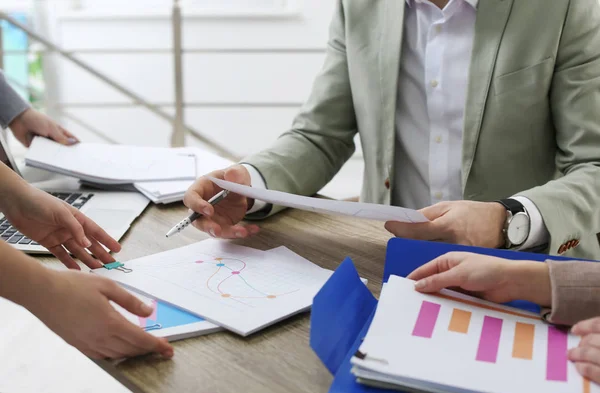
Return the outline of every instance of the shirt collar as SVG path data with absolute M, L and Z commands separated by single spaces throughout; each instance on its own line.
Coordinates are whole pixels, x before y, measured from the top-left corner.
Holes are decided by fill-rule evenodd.
M 478 4 L 479 0 L 463 0 L 472 6 L 473 8 L 477 9 Z M 405 0 L 407 5 L 410 7 L 416 0 Z

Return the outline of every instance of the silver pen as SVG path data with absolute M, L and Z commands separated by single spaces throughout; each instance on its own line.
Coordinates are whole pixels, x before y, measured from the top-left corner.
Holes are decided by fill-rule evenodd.
M 202 216 L 202 215 L 194 211 L 191 215 L 184 219 L 168 231 L 166 235 L 167 238 L 175 234 L 180 232 L 188 226 L 197 219 Z M 229 190 L 223 190 L 211 198 L 208 202 L 209 203 L 214 206 L 226 198 L 229 193 Z

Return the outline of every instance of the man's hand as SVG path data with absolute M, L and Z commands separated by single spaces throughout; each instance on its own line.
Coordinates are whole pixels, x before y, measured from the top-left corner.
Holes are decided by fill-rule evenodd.
M 572 329 L 572 333 L 582 337 L 578 347 L 571 349 L 568 354 L 569 360 L 575 363 L 575 367 L 582 376 L 596 383 L 600 383 L 600 318 L 597 317 L 589 320 L 583 321 L 575 325 Z
M 87 273 L 47 270 L 46 284 L 36 288 L 27 294 L 23 304 L 52 330 L 87 356 L 97 359 L 110 358 L 115 359 L 157 352 L 167 359 L 173 357 L 173 349 L 166 339 L 155 337 L 128 321 L 112 307 L 109 301 L 113 301 L 135 315 L 147 318 L 153 310 L 113 281 Z
M 460 252 L 453 252 L 439 257 L 415 270 L 407 278 L 416 280 L 415 289 L 420 292 L 427 293 L 434 293 L 446 288 L 458 288 L 471 294 L 496 303 L 503 303 L 515 300 L 528 300 L 543 306 L 551 306 L 551 288 L 548 265 L 544 263 L 529 261 L 511 261 L 499 258 L 477 254 Z
M 208 233 L 213 237 L 219 238 L 244 238 L 259 232 L 259 227 L 255 225 L 242 226 L 238 223 L 244 218 L 253 201 L 243 196 L 231 193 L 222 201 L 213 207 L 207 201 L 222 190 L 206 177 L 200 177 L 187 191 L 184 198 L 184 204 L 190 209 L 203 215 L 192 223 L 196 228 Z M 236 165 L 229 168 L 212 172 L 208 176 L 250 186 L 251 181 L 250 174 L 243 165 Z
M 22 233 L 45 247 L 68 267 L 74 269 L 80 268 L 67 251 L 69 251 L 92 269 L 102 267 L 102 264 L 85 250 L 89 249 L 102 263 L 114 262 L 114 258 L 102 247 L 102 243 L 110 250 L 114 252 L 120 251 L 120 245 L 93 221 L 76 209 L 62 201 L 34 187 L 24 184 L 20 191 L 8 194 L 2 202 L 2 211 L 8 220 L 14 226 Z
M 504 239 L 502 231 L 506 220 L 506 210 L 501 204 L 494 202 L 489 203 L 469 201 L 456 201 L 452 202 L 442 202 L 420 210 L 431 221 L 426 223 L 403 223 L 392 221 L 386 222 L 385 228 L 397 237 L 420 240 L 436 241 L 457 244 L 490 248 L 498 248 L 504 245 Z
M 33 139 L 36 135 L 48 138 L 64 145 L 72 145 L 80 141 L 72 134 L 60 126 L 47 116 L 33 109 L 28 109 L 10 123 L 9 126 L 15 136 L 24 146 L 29 147 Z

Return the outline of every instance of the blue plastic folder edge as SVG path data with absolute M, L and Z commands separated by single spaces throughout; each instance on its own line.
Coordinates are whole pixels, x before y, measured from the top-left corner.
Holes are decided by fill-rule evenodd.
M 351 371 L 352 366 L 350 360 L 359 347 L 368 330 L 376 309 L 377 301 L 360 280 L 358 273 L 350 258 L 346 258 L 315 297 L 313 303 L 311 318 L 310 342 L 312 348 L 334 377 L 329 393 L 397 393 L 397 391 L 377 389 L 357 383 Z M 410 272 L 437 257 L 452 251 L 462 251 L 494 256 L 514 260 L 531 260 L 543 262 L 547 260 L 574 260 L 569 258 L 540 254 L 462 246 L 448 244 L 392 238 L 388 243 L 383 281 L 385 283 L 391 275 L 406 277 Z M 525 310 L 539 312 L 539 307 L 529 302 L 518 301 L 509 304 Z

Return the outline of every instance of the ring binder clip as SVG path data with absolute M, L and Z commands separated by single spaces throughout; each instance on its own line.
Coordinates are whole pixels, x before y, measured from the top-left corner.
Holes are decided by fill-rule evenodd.
M 113 263 L 104 264 L 104 266 L 102 266 L 108 270 L 116 270 L 114 269 L 121 271 L 125 273 L 129 273 L 134 271 L 133 270 L 125 267 L 123 263 L 119 262 L 111 262 Z

